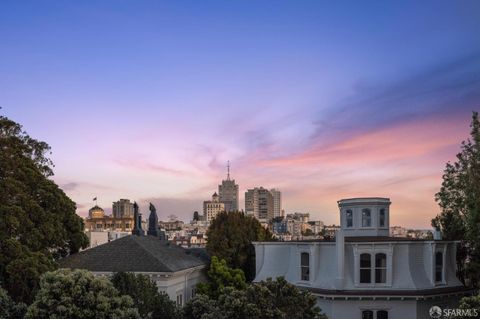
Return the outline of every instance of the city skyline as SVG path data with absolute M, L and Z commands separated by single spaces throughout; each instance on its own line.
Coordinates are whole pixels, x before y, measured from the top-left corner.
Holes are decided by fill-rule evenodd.
M 172 214 L 186 220 L 210 198 L 226 175 L 226 162 L 231 160 L 232 174 L 240 188 L 240 203 L 242 209 L 245 190 L 258 186 L 281 189 L 284 212 L 307 212 L 328 224 L 339 223 L 337 199 L 366 196 L 390 197 L 393 203 L 391 225 L 426 229 L 439 210 L 434 200 L 446 162 L 454 160 L 462 141 L 468 137 L 471 111 L 480 109 L 480 3 L 476 1 L 449 2 L 353 3 L 349 5 L 286 1 L 257 3 L 252 11 L 250 3 L 194 2 L 188 4 L 144 2 L 135 4 L 112 2 L 71 4 L 62 2 L 6 1 L 0 11 L 0 38 L 3 44 L 0 53 L 0 112 L 21 124 L 30 135 L 51 145 L 55 165 L 53 178 L 78 205 L 78 212 L 84 217 L 93 205 L 91 199 L 98 196 L 99 205 L 110 212 L 112 202 L 125 198 L 137 201 L 146 216 L 148 202 L 155 203 L 160 220 Z

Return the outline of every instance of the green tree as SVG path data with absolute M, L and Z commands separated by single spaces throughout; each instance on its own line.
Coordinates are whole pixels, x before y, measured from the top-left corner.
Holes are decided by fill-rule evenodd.
M 33 303 L 28 307 L 26 319 L 70 318 L 81 319 L 136 319 L 140 318 L 138 311 L 133 305 L 133 301 L 130 296 L 120 295 L 111 282 L 106 278 L 95 277 L 92 273 L 84 270 L 61 269 L 53 272 L 48 272 L 41 276 L 40 287 Z
M 216 256 L 220 259 L 225 259 L 229 267 L 243 270 L 248 281 L 253 280 L 255 275 L 255 251 L 252 242 L 257 241 L 266 241 L 273 240 L 271 232 L 263 227 L 254 217 L 245 215 L 243 212 L 222 212 L 217 215 L 215 219 L 211 222 L 206 234 L 208 238 L 206 248 L 211 256 Z
M 233 269 L 229 267 L 224 259 L 220 260 L 215 256 L 213 256 L 210 265 L 208 272 L 207 272 L 209 281 L 206 283 L 199 283 L 197 286 L 197 293 L 209 296 L 210 298 L 217 299 L 222 292 L 225 287 L 232 287 L 239 290 L 243 290 L 247 287 L 245 276 L 241 269 Z
M 0 318 L 7 319 L 19 319 L 23 318 L 26 311 L 26 305 L 22 303 L 16 304 L 10 297 L 5 290 L 0 287 Z
M 480 226 L 480 124 L 477 112 L 474 112 L 472 117 L 470 138 L 462 142 L 460 151 L 457 155 L 457 160 L 453 163 L 447 163 L 444 172 L 442 186 L 435 198 L 441 209 L 441 213 L 432 220 L 432 226 L 442 230 L 444 239 L 461 241 L 457 251 L 458 276 L 462 279 L 466 278 L 474 286 L 478 286 L 480 279 L 480 234 L 478 230 Z
M 239 290 L 232 287 L 225 287 L 217 299 L 212 299 L 205 295 L 199 295 L 187 304 L 185 308 L 185 318 L 190 319 L 241 319 L 248 318 L 271 319 L 291 319 L 326 319 L 325 315 L 321 314 L 320 310 L 316 305 L 316 298 L 307 291 L 301 291 L 293 285 L 288 283 L 284 278 L 281 277 L 276 280 L 268 279 L 259 283 L 249 284 L 245 290 Z
M 181 319 L 181 312 L 174 302 L 170 300 L 168 296 L 164 293 L 159 293 L 157 285 L 146 275 L 121 272 L 114 274 L 111 280 L 115 288 L 123 295 L 128 295 L 134 300 L 134 305 L 138 310 L 142 318 L 161 319 Z
M 477 296 L 463 297 L 460 301 L 459 308 L 462 309 L 469 311 L 471 315 L 459 317 L 456 318 L 465 319 L 480 316 L 480 295 L 475 295 Z
M 193 214 L 193 220 L 195 221 L 199 221 L 200 217 L 198 211 L 195 211 Z
M 54 258 L 76 252 L 88 244 L 88 240 L 83 231 L 83 221 L 75 212 L 75 203 L 69 199 L 66 195 L 49 177 L 53 175 L 52 162 L 47 156 L 50 151 L 48 144 L 35 140 L 22 130 L 22 126 L 0 115 L 0 275 L 0 284 L 7 289 L 9 293 L 14 299 L 28 302 L 32 300 L 41 273 L 54 267 Z

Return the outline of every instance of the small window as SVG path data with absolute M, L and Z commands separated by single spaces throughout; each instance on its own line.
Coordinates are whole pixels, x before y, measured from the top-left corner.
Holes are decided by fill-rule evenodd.
M 360 255 L 360 283 L 371 283 L 371 255 L 366 253 L 364 253 Z
M 178 306 L 182 306 L 183 304 L 183 295 L 181 294 L 177 294 L 177 304 Z
M 377 311 L 377 319 L 388 319 L 388 311 L 384 310 L 381 310 Z
M 441 252 L 437 252 L 435 255 L 435 281 L 438 282 L 442 282 L 443 280 L 443 253 Z
M 301 280 L 305 281 L 309 281 L 309 253 L 307 253 L 303 252 L 302 254 L 301 252 Z
M 379 227 L 385 227 L 385 223 L 386 217 L 385 209 L 380 209 L 379 216 Z
M 362 319 L 373 319 L 373 311 L 369 310 L 366 310 L 362 311 Z
M 375 283 L 386 283 L 386 254 L 382 253 L 377 253 L 375 256 Z
M 362 227 L 371 227 L 371 210 L 369 209 L 363 209 L 362 212 Z
M 346 227 L 353 227 L 353 214 L 352 210 L 347 210 L 346 213 Z

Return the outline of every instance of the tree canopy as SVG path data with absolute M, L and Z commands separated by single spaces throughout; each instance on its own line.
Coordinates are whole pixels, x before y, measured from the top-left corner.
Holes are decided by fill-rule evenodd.
M 24 318 L 24 313 L 25 315 L 26 308 L 25 304 L 21 303 L 18 304 L 13 301 L 4 289 L 0 287 L 0 318 L 5 319 L 19 319 Z
M 432 226 L 441 229 L 445 240 L 461 240 L 462 242 L 457 252 L 458 275 L 462 279 L 467 279 L 472 285 L 477 286 L 480 282 L 480 164 L 480 124 L 477 111 L 472 116 L 470 138 L 461 143 L 461 151 L 457 154 L 455 163 L 448 162 L 444 171 L 442 184 L 440 190 L 435 197 L 441 209 L 441 213 L 432 220 Z
M 161 319 L 181 319 L 181 311 L 171 299 L 164 293 L 160 293 L 156 284 L 146 275 L 121 272 L 115 274 L 111 279 L 114 286 L 122 295 L 128 295 L 133 299 L 134 305 L 138 310 L 142 318 Z
M 248 281 L 253 280 L 255 275 L 255 252 L 252 241 L 264 241 L 273 240 L 271 232 L 263 227 L 254 217 L 245 215 L 243 212 L 222 212 L 217 215 L 210 225 L 206 233 L 208 240 L 206 248 L 211 256 L 216 256 L 220 259 L 224 259 L 231 268 L 238 268 L 243 270 Z
M 122 297 L 114 287 L 111 281 L 106 278 L 102 278 L 96 277 L 88 271 L 82 270 L 61 269 L 53 272 L 47 272 L 41 277 L 40 288 L 33 303 L 28 307 L 26 319 L 70 318 L 81 319 L 139 319 L 140 317 L 131 297 L 123 295 Z
M 50 147 L 44 142 L 38 141 L 32 138 L 23 130 L 21 125 L 5 117 L 0 116 L 0 273 L 1 285 L 6 288 L 14 299 L 30 302 L 38 284 L 38 278 L 40 274 L 55 267 L 54 258 L 76 252 L 88 244 L 88 240 L 83 231 L 83 221 L 75 212 L 76 208 L 75 204 L 49 177 L 53 175 L 53 163 L 47 156 L 50 152 Z

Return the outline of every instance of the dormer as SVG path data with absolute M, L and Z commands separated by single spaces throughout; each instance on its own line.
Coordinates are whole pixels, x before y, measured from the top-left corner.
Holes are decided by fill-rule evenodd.
M 357 236 L 389 236 L 389 208 L 391 203 L 389 198 L 371 197 L 366 198 L 357 198 L 343 199 L 338 201 L 338 205 L 340 210 L 340 225 L 343 232 L 346 237 Z

